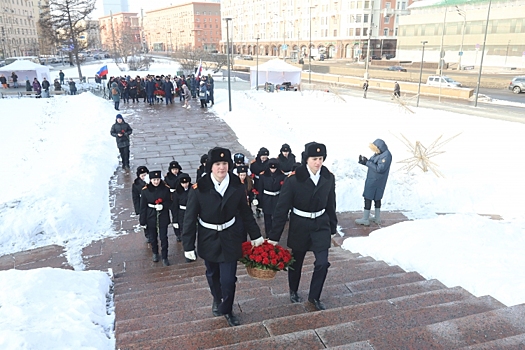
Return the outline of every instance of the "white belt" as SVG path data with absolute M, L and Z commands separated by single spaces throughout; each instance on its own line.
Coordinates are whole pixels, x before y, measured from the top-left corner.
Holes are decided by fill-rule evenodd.
M 179 204 L 179 208 L 182 210 L 186 210 L 186 206 L 180 205 Z
M 280 191 L 275 192 L 271 192 L 266 190 L 263 190 L 263 193 L 267 195 L 276 196 L 280 194 Z
M 170 188 L 170 192 L 175 192 L 176 189 L 174 189 Z
M 288 176 L 288 175 L 292 173 L 292 171 L 287 171 L 289 172 L 284 172 L 284 175 Z
M 319 217 L 325 213 L 325 209 L 320 210 L 322 211 L 314 212 L 305 212 L 295 208 L 293 208 L 293 213 L 294 213 L 299 216 L 312 219 Z
M 210 229 L 217 231 L 222 231 L 232 226 L 235 222 L 235 218 L 234 216 L 231 220 L 223 224 L 210 224 L 205 222 L 201 220 L 201 218 L 198 219 L 200 224 L 204 227 Z
M 255 175 L 257 174 L 254 175 L 256 179 L 259 179 L 259 175 Z
M 156 208 L 156 204 L 149 204 L 148 202 L 148 207 L 155 209 Z

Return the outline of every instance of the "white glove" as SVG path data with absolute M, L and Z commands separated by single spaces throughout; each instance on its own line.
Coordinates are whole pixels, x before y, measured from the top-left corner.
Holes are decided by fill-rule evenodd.
M 179 224 L 177 223 L 173 223 L 173 228 L 178 229 L 179 228 Z
M 146 229 L 147 227 L 147 225 L 140 225 L 141 228 Z
M 257 206 L 259 203 L 260 202 L 256 199 L 255 198 L 252 202 L 253 205 Z
M 193 251 L 185 251 L 184 254 L 185 258 L 192 260 L 196 260 L 196 257 L 194 249 Z
M 267 242 L 275 246 L 276 244 L 277 246 L 278 242 L 270 240 L 267 240 Z
M 258 247 L 259 246 L 263 244 L 264 240 L 264 239 L 262 236 L 256 239 L 251 241 L 252 246 Z
M 162 211 L 163 209 L 163 205 L 161 204 L 157 204 L 156 203 L 155 208 L 157 211 Z

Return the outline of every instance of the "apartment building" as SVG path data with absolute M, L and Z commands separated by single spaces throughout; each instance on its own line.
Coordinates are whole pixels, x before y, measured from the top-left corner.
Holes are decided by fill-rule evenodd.
M 447 1 L 442 0 L 430 3 L 426 1 L 414 3 L 410 8 L 410 15 L 402 17 L 399 24 L 398 47 L 398 55 L 400 59 L 419 62 L 422 58 L 422 43 L 425 42 L 425 50 L 423 58 L 425 62 L 440 62 L 440 52 L 447 67 L 453 69 L 470 69 L 481 64 L 482 52 L 486 34 L 484 65 L 497 66 L 507 66 L 525 68 L 525 0 L 484 0 L 475 2 L 464 0 Z
M 201 49 L 207 51 L 213 51 L 218 49 L 221 38 L 221 4 L 217 1 L 211 1 L 207 2 L 189 2 L 150 11 L 147 11 L 144 20 L 144 32 L 148 47 L 150 51 L 166 51 L 171 52 L 186 49 Z
M 399 17 L 408 14 L 407 8 L 413 0 L 274 0 L 223 0 L 220 5 L 223 19 L 230 18 L 230 37 L 234 54 L 255 54 L 258 41 L 260 55 L 287 57 L 307 57 L 310 44 L 313 52 L 322 52 L 329 58 L 340 58 L 358 60 L 363 60 L 367 54 L 370 41 L 370 56 L 395 55 Z M 226 36 L 224 32 L 221 44 L 221 51 L 226 52 Z
M 100 39 L 102 49 L 110 51 L 116 51 L 127 55 L 143 49 L 143 43 L 141 40 L 141 19 L 137 13 L 127 12 L 121 12 L 98 18 L 99 25 Z
M 39 49 L 37 29 L 38 17 L 38 1 L 16 0 L 0 0 L 0 33 L 2 58 L 17 56 L 30 56 L 39 54 Z

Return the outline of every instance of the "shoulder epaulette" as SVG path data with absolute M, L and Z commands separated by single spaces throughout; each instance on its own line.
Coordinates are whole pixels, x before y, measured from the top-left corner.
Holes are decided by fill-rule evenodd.
M 250 164 L 252 164 L 256 162 L 256 159 L 255 159 L 251 161 L 250 160 Z
M 292 176 L 295 175 L 295 171 L 292 172 L 287 176 L 290 177 Z
M 164 184 L 166 187 L 171 189 L 171 188 L 168 184 L 164 183 Z
M 266 171 L 261 171 L 259 175 L 263 175 L 265 172 Z
M 147 185 L 146 185 L 141 189 L 143 190 L 147 189 Z
M 198 184 L 196 183 L 193 185 L 192 186 L 193 189 L 197 189 L 198 188 Z

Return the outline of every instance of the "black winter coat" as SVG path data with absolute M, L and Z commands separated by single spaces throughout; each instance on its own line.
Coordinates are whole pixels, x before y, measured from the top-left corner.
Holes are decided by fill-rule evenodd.
M 292 171 L 293 167 L 293 166 L 296 162 L 296 158 L 294 154 L 290 152 L 287 158 L 282 155 L 282 153 L 280 153 L 278 157 L 280 169 L 281 169 L 283 173 L 287 174 Z
M 287 220 L 289 210 L 295 208 L 305 212 L 318 212 L 325 208 L 325 213 L 314 219 L 299 216 L 292 211 L 290 212 L 289 227 L 287 246 L 293 250 L 302 251 L 313 251 L 318 252 L 331 248 L 331 235 L 336 233 L 337 224 L 335 186 L 335 177 L 326 167 L 322 166 L 319 181 L 317 187 L 310 178 L 306 165 L 301 165 L 287 179 L 282 187 L 278 203 L 273 216 L 273 226 L 267 238 L 278 243 Z
M 197 180 L 201 178 L 205 173 L 206 169 L 205 171 L 205 166 L 201 164 L 197 170 L 196 174 L 196 178 Z
M 272 174 L 271 170 L 268 170 L 261 175 L 259 180 L 257 189 L 259 193 L 258 198 L 261 203 L 264 214 L 268 214 L 273 215 L 279 199 L 279 195 L 272 195 L 264 193 L 265 191 L 273 193 L 281 192 L 280 191 L 286 177 L 280 170 L 276 170 L 276 172 Z
M 176 175 L 170 171 L 165 175 L 164 179 L 165 183 L 170 187 L 171 192 L 174 192 L 177 187 L 179 183 L 179 176 L 180 172 Z
M 167 185 L 162 180 L 159 185 L 155 186 L 150 183 L 143 188 L 141 192 L 140 217 L 139 219 L 140 225 L 146 225 L 150 227 L 157 225 L 157 210 L 147 205 L 152 204 L 154 205 L 156 200 L 162 199 L 163 208 L 160 212 L 159 217 L 159 227 L 167 227 L 170 222 L 169 212 L 172 202 L 171 194 Z
M 148 184 L 139 177 L 137 177 L 134 181 L 132 187 L 132 198 L 134 206 L 135 212 L 138 216 L 140 213 L 140 202 L 141 194 L 143 187 L 147 185 Z
M 253 175 L 254 175 L 255 183 L 257 184 L 259 178 L 261 173 L 269 169 L 269 162 L 267 159 L 263 164 L 258 156 L 250 165 L 250 170 Z
M 246 201 L 245 189 L 238 177 L 229 172 L 229 184 L 223 197 L 215 190 L 210 174 L 206 174 L 190 189 L 182 237 L 184 251 L 191 251 L 195 249 L 195 241 L 198 240 L 198 254 L 202 259 L 212 262 L 230 262 L 235 261 L 242 257 L 242 244 L 246 239 L 247 232 L 253 240 L 261 237 L 260 230 Z M 235 223 L 227 229 L 220 231 L 203 227 L 198 221 L 198 217 L 207 224 L 223 224 L 235 218 Z
M 190 187 L 186 191 L 179 183 L 174 193 L 173 191 L 172 194 L 173 203 L 171 208 L 172 218 L 172 222 L 180 224 L 178 229 L 183 230 L 185 211 L 186 213 L 186 207 L 188 199 L 189 191 L 192 186 L 190 182 Z
M 110 131 L 111 135 L 116 138 L 117 147 L 120 148 L 129 147 L 130 145 L 130 141 L 129 137 L 132 133 L 132 128 L 127 123 L 123 121 L 122 123 L 115 122 Z M 123 136 L 118 136 L 119 133 L 123 134 Z

